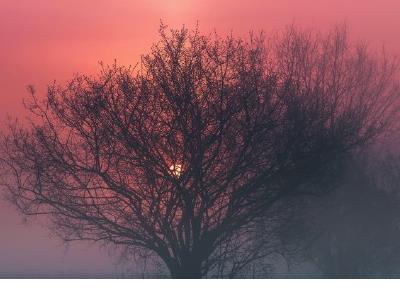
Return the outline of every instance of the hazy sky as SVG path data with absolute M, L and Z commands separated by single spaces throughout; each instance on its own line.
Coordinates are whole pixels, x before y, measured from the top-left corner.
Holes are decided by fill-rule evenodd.
M 224 0 L 151 0 L 145 1 L 123 0 L 0 0 L 0 106 L 0 122 L 4 122 L 6 115 L 22 115 L 22 98 L 27 96 L 25 88 L 26 84 L 34 84 L 39 91 L 44 91 L 46 84 L 54 80 L 62 82 L 77 72 L 82 73 L 98 71 L 98 61 L 110 63 L 115 59 L 124 64 L 134 64 L 140 54 L 146 53 L 157 36 L 160 20 L 171 27 L 179 27 L 183 24 L 194 26 L 198 20 L 201 32 L 209 32 L 215 29 L 221 33 L 233 31 L 236 35 L 244 35 L 250 30 L 263 30 L 267 32 L 281 29 L 292 22 L 308 28 L 326 29 L 337 23 L 347 23 L 353 38 L 366 40 L 376 47 L 384 44 L 389 53 L 400 55 L 400 0 L 274 0 L 248 0 L 244 1 Z M 66 250 L 56 239 L 50 239 L 48 231 L 35 224 L 22 225 L 19 217 L 0 198 L 0 277 L 15 276 L 118 275 L 118 269 L 104 252 L 99 252 L 95 246 L 76 244 Z

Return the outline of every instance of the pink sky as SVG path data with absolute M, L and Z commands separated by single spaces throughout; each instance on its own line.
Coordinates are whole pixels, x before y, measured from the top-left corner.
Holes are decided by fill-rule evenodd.
M 384 44 L 389 53 L 400 55 L 400 0 L 284 0 L 276 1 L 249 0 L 245 1 L 213 0 L 116 0 L 112 1 L 98 0 L 0 0 L 0 102 L 1 106 L 0 119 L 2 123 L 7 114 L 20 115 L 22 111 L 22 98 L 27 96 L 25 88 L 26 84 L 34 84 L 40 91 L 44 91 L 45 85 L 53 80 L 62 81 L 68 79 L 76 72 L 82 73 L 95 72 L 98 68 L 98 61 L 109 63 L 116 59 L 123 64 L 134 64 L 140 55 L 148 51 L 152 42 L 157 39 L 157 32 L 161 19 L 171 27 L 179 27 L 183 24 L 193 27 L 197 20 L 201 31 L 209 32 L 215 29 L 221 33 L 232 31 L 238 35 L 244 35 L 250 30 L 263 30 L 267 32 L 281 29 L 293 22 L 305 27 L 324 30 L 337 23 L 347 23 L 353 38 L 366 40 L 376 47 Z M 76 274 L 87 272 L 97 274 L 114 272 L 112 263 L 94 247 L 84 249 L 80 246 L 73 246 L 66 252 L 56 241 L 48 239 L 48 233 L 38 226 L 19 226 L 20 218 L 9 209 L 5 209 L 0 199 L 0 278 L 6 274 L 62 273 L 63 269 Z

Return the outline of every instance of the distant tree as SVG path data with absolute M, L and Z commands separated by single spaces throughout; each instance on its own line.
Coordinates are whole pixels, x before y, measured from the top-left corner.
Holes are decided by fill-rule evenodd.
M 330 207 L 320 210 L 314 221 L 320 228 L 321 234 L 308 249 L 309 254 L 313 260 L 319 267 L 324 277 L 329 278 L 371 278 L 382 277 L 387 278 L 398 277 L 400 272 L 400 258 L 399 254 L 400 248 L 399 238 L 400 232 L 399 224 L 400 218 L 400 207 L 398 201 L 398 196 L 392 195 L 382 189 L 374 178 L 368 175 L 365 165 L 360 165 L 360 161 L 349 164 L 343 186 L 329 196 Z
M 284 270 L 284 276 L 293 277 L 354 278 L 397 278 L 400 274 L 400 239 L 400 211 L 398 189 L 398 157 L 392 155 L 382 156 L 367 150 L 361 156 L 349 158 L 343 168 L 343 173 L 336 188 L 323 195 L 299 197 L 287 207 L 275 211 L 272 216 L 258 223 L 258 236 L 253 238 L 264 248 L 262 253 L 270 255 L 259 258 L 239 271 L 238 277 L 264 278 L 277 276 L 274 266 Z M 310 275 L 308 269 L 313 269 L 315 274 Z M 262 239 L 267 242 L 262 244 Z
M 4 174 L 1 178 L 9 199 L 26 215 L 48 215 L 52 223 L 52 229 L 66 240 L 89 240 L 106 242 L 133 251 L 141 249 L 150 251 L 162 260 L 174 278 L 198 278 L 212 275 L 222 261 L 241 250 L 222 275 L 235 276 L 238 270 L 261 255 L 261 247 L 249 242 L 256 221 L 274 211 L 275 204 L 285 204 L 297 197 L 322 190 L 332 185 L 340 169 L 340 160 L 378 136 L 390 124 L 400 95 L 396 77 L 397 66 L 392 59 L 371 53 L 366 47 L 349 44 L 345 30 L 337 29 L 324 36 L 291 28 L 268 44 L 265 39 L 253 35 L 247 40 L 230 37 L 206 36 L 184 29 L 167 32 L 162 25 L 160 32 L 161 39 L 134 69 L 114 65 L 103 68 L 99 76 L 77 76 L 66 85 L 49 85 L 46 98 L 39 100 L 31 88 L 32 100 L 27 106 L 32 114 L 30 125 L 13 123 L 3 136 L 1 162 Z

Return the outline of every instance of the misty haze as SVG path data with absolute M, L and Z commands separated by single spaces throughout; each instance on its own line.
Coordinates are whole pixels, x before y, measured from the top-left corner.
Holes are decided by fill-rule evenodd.
M 0 278 L 378 278 L 400 278 L 400 184 L 399 114 L 400 96 L 398 18 L 389 12 L 399 8 L 398 4 L 390 3 L 384 18 L 381 13 L 384 5 L 332 3 L 329 11 L 321 4 L 306 8 L 294 1 L 284 0 L 284 4 L 212 2 L 149 1 L 153 5 L 120 1 L 110 6 L 100 2 L 95 8 L 85 2 L 72 5 L 42 0 L 25 6 L 9 1 L 0 4 L 0 32 L 7 43 L 0 45 L 0 100 L 2 105 L 0 135 Z M 379 26 L 370 25 L 372 17 L 379 18 Z

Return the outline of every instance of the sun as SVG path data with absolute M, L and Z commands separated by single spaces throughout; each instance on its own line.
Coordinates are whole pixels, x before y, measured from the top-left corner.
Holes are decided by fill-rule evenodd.
M 172 165 L 171 165 L 169 169 L 172 175 L 178 178 L 179 178 L 182 172 L 182 165 L 180 164 L 174 164 Z

